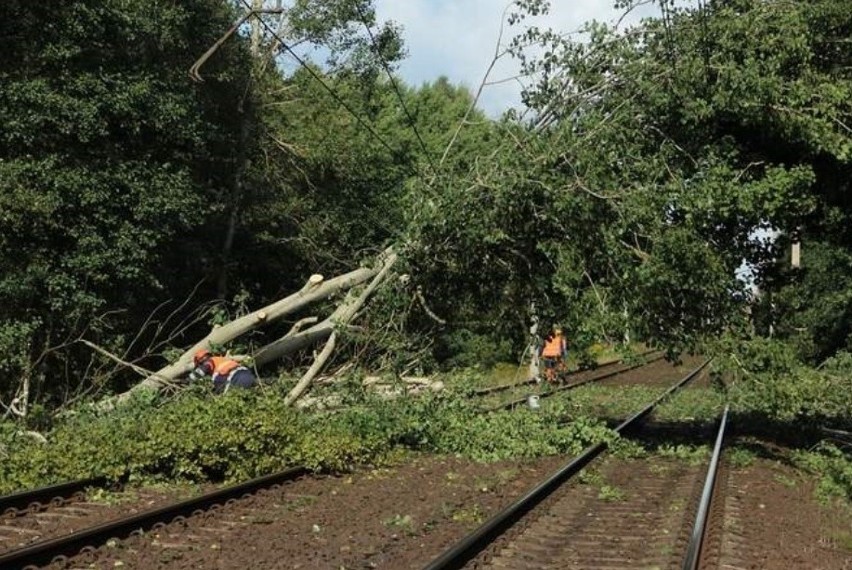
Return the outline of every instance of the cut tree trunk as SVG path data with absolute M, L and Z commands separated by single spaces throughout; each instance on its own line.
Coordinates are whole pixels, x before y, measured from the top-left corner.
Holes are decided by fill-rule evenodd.
M 127 391 L 117 396 L 119 402 L 126 400 L 133 393 L 139 390 L 159 390 L 190 372 L 194 354 L 197 350 L 227 343 L 250 331 L 273 322 L 298 311 L 310 304 L 330 297 L 340 292 L 348 290 L 373 278 L 372 288 L 376 277 L 386 271 L 396 258 L 396 254 L 389 249 L 383 253 L 382 263 L 370 268 L 360 268 L 345 274 L 326 281 L 320 275 L 313 275 L 300 291 L 267 306 L 214 329 L 209 334 L 183 353 L 178 360 L 162 368 Z M 277 342 L 288 343 L 284 352 L 278 347 L 274 350 L 265 352 L 262 360 L 258 361 L 257 357 L 276 343 L 263 348 L 256 357 L 256 365 L 265 364 L 279 357 L 329 337 L 333 325 L 327 319 L 304 331 L 284 337 Z M 348 320 L 363 304 L 363 300 L 352 312 L 347 319 L 343 319 L 344 314 L 338 315 L 339 308 L 331 318 L 336 316 L 338 320 Z M 341 307 L 348 306 L 345 301 Z
M 378 377 L 366 377 L 363 382 L 363 387 L 384 400 L 389 400 L 408 395 L 415 395 L 430 391 L 435 392 L 442 391 L 445 387 L 443 381 L 425 377 L 402 377 L 396 382 Z M 299 409 L 332 410 L 344 407 L 344 399 L 340 393 L 334 393 L 326 396 L 318 397 L 306 396 L 298 400 L 294 405 Z
M 259 350 L 255 356 L 255 362 L 258 366 L 286 355 L 315 342 L 328 338 L 327 344 L 308 371 L 285 398 L 285 404 L 290 405 L 303 394 L 329 358 L 336 344 L 335 327 L 344 326 L 351 321 L 374 291 L 384 280 L 397 259 L 397 255 L 391 251 L 385 258 L 381 269 L 366 288 L 359 294 L 350 291 L 344 301 L 328 318 L 303 332 L 287 336 Z
M 317 324 L 296 334 L 286 336 L 261 348 L 255 353 L 254 358 L 256 365 L 261 366 L 323 340 L 329 337 L 334 330 L 335 326 L 347 324 L 362 307 L 371 294 L 384 279 L 397 259 L 397 255 L 392 252 L 385 256 L 383 264 L 374 276 L 372 281 L 365 290 L 356 296 L 350 291 L 344 301 L 329 317 Z
M 331 355 L 336 345 L 336 332 L 332 332 L 327 341 L 323 349 L 307 372 L 303 376 L 296 385 L 287 395 L 284 401 L 284 405 L 288 406 L 301 396 L 316 376 L 320 371 Z

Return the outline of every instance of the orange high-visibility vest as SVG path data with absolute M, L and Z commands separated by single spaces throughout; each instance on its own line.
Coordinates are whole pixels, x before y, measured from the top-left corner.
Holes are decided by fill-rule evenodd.
M 562 356 L 563 350 L 563 335 L 557 334 L 551 338 L 545 340 L 545 344 L 542 351 L 542 356 L 550 358 Z
M 236 368 L 240 366 L 240 363 L 232 359 L 224 357 L 213 357 L 211 358 L 213 365 L 213 376 L 220 375 L 225 377 Z

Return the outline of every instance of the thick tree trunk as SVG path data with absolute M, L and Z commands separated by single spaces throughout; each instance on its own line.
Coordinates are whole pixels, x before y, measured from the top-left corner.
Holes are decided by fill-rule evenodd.
M 321 322 L 299 333 L 286 336 L 263 347 L 255 353 L 254 358 L 256 365 L 261 366 L 323 340 L 329 337 L 334 330 L 335 326 L 347 324 L 363 306 L 367 299 L 384 279 L 397 259 L 397 254 L 390 252 L 385 255 L 383 264 L 367 288 L 356 297 L 351 292 L 347 295 L 347 299 L 337 308 L 333 314 Z
M 300 333 L 286 336 L 258 351 L 255 356 L 255 362 L 258 366 L 277 359 L 327 338 L 326 346 L 307 372 L 285 398 L 286 405 L 290 405 L 304 393 L 330 357 L 336 344 L 335 328 L 349 323 L 363 306 L 375 290 L 384 280 L 397 259 L 397 255 L 391 252 L 386 255 L 381 269 L 366 288 L 359 294 L 350 291 L 342 304 L 324 321 Z
M 398 382 L 387 382 L 383 379 L 378 377 L 369 377 L 363 380 L 363 387 L 385 401 L 409 395 L 416 395 L 428 391 L 439 392 L 445 388 L 443 381 L 424 377 L 401 377 Z M 344 407 L 343 398 L 339 393 L 321 397 L 315 397 L 307 396 L 298 400 L 294 405 L 299 409 L 332 410 Z
M 298 311 L 312 303 L 324 299 L 373 279 L 369 286 L 353 301 L 344 301 L 331 317 L 301 332 L 290 331 L 285 337 L 260 350 L 255 356 L 256 365 L 265 364 L 292 352 L 325 339 L 331 334 L 335 322 L 347 323 L 361 307 L 366 299 L 385 276 L 396 259 L 396 254 L 390 248 L 382 254 L 382 263 L 370 268 L 361 268 L 326 281 L 320 275 L 314 275 L 300 291 L 265 307 L 214 329 L 206 336 L 181 355 L 177 361 L 162 368 L 126 392 L 118 395 L 118 402 L 126 400 L 133 392 L 146 389 L 161 389 L 188 373 L 191 368 L 193 354 L 199 349 L 227 343 L 250 331 Z M 311 322 L 304 318 L 300 323 Z

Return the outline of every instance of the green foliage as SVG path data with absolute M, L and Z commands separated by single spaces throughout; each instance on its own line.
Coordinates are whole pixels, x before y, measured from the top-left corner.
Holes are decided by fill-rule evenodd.
M 700 465 L 706 462 L 710 454 L 709 447 L 702 445 L 674 444 L 664 444 L 656 448 L 655 452 L 659 455 L 663 457 L 676 459 L 687 462 L 691 465 Z
M 63 371 L 86 367 L 91 355 L 77 346 L 62 346 L 82 334 L 108 347 L 139 326 L 157 296 L 186 293 L 186 236 L 212 212 L 204 204 L 235 172 L 227 158 L 239 125 L 222 117 L 237 116 L 238 96 L 248 76 L 239 68 L 240 41 L 229 43 L 207 71 L 212 90 L 198 90 L 186 79 L 186 69 L 229 24 L 233 13 L 221 0 L 195 0 L 180 3 L 77 0 L 64 2 L 61 8 L 13 0 L 0 7 L 0 47 L 6 56 L 0 64 L 0 116 L 5 124 L 0 139 L 0 206 L 5 213 L 0 220 L 0 312 L 4 360 L 15 369 L 6 375 L 31 374 L 31 396 L 48 401 L 71 389 Z
M 510 342 L 488 334 L 477 334 L 467 329 L 459 329 L 448 334 L 444 342 L 446 352 L 443 356 L 438 352 L 437 356 L 440 360 L 444 360 L 444 366 L 449 368 L 479 366 L 487 369 L 499 362 L 513 361 Z
M 154 405 L 145 397 L 110 413 L 84 408 L 58 422 L 54 429 L 46 434 L 50 443 L 40 444 L 16 434 L 13 428 L 0 423 L 0 493 L 94 475 L 116 478 L 128 473 L 133 480 L 167 479 L 196 482 L 210 480 L 241 480 L 278 470 L 290 465 L 305 465 L 312 469 L 342 471 L 358 464 L 383 462 L 401 447 L 432 452 L 459 454 L 478 461 L 578 452 L 591 443 L 616 440 L 616 436 L 599 421 L 579 417 L 569 424 L 559 423 L 559 411 L 536 413 L 529 411 L 480 414 L 465 398 L 451 395 L 430 395 L 393 402 L 367 400 L 363 404 L 332 414 L 306 415 L 283 405 L 284 397 L 274 389 L 267 392 L 238 392 L 214 399 L 202 388 L 184 393 L 174 400 Z
M 287 13 L 287 39 L 320 47 L 332 65 L 282 70 L 267 52 L 240 35 L 228 40 L 204 66 L 205 84 L 190 84 L 185 71 L 235 20 L 234 3 L 218 0 L 162 1 L 66 0 L 62 9 L 13 0 L 0 7 L 0 117 L 0 212 L 0 371 L 14 380 L 0 389 L 6 400 L 26 377 L 33 401 L 58 403 L 90 388 L 120 388 L 113 364 L 73 341 L 80 336 L 154 369 L 198 331 L 176 324 L 190 309 L 165 317 L 150 312 L 165 299 L 219 298 L 214 321 L 300 287 L 308 273 L 336 274 L 392 242 L 403 257 L 397 268 L 409 276 L 380 292 L 360 331 L 347 332 L 345 348 L 394 373 L 421 367 L 483 365 L 516 358 L 527 344 L 530 318 L 564 323 L 573 358 L 590 364 L 595 343 L 637 337 L 674 354 L 724 330 L 745 330 L 748 288 L 734 276 L 744 259 L 754 267 L 763 294 L 753 313 L 759 332 L 774 331 L 814 365 L 850 346 L 850 216 L 848 184 L 852 162 L 848 36 L 852 17 L 842 0 L 710 2 L 702 8 L 677 9 L 625 31 L 590 22 L 580 42 L 556 31 L 518 28 L 549 7 L 545 0 L 518 1 L 508 17 L 518 34 L 509 48 L 536 79 L 523 95 L 532 112 L 491 121 L 474 108 L 470 91 L 443 78 L 416 88 L 384 77 L 382 59 L 393 66 L 405 52 L 396 26 L 377 22 L 372 0 L 297 1 Z M 807 371 L 771 343 L 719 368 L 738 372 L 730 394 L 738 406 L 780 418 L 848 418 L 845 371 Z M 784 252 L 794 236 L 806 244 L 803 270 L 789 272 Z M 757 229 L 781 231 L 775 243 L 760 239 Z M 523 52 L 537 43 L 548 49 Z
M 759 338 L 745 340 L 734 337 L 727 337 L 717 346 L 718 356 L 712 365 L 725 376 L 728 396 L 734 410 L 758 414 L 770 419 L 782 421 L 800 420 L 813 423 L 824 422 L 844 426 L 852 415 L 852 371 L 848 367 L 848 359 L 839 358 L 831 364 L 829 370 L 816 370 L 803 365 L 797 359 L 793 350 L 781 341 Z
M 852 351 L 852 251 L 847 247 L 840 247 L 826 242 L 810 241 L 803 246 L 802 268 L 785 272 L 780 280 L 777 294 L 765 295 L 758 309 L 759 323 L 765 331 L 771 322 L 777 336 L 786 340 L 803 360 L 816 364 L 840 350 Z
M 564 401 L 567 408 L 571 411 L 571 415 L 582 415 L 612 418 L 624 418 L 640 409 L 660 393 L 661 389 L 642 386 L 605 386 L 592 383 L 564 393 L 559 393 L 551 398 L 560 401 Z
M 847 54 L 836 48 L 848 38 L 850 17 L 841 0 L 783 2 L 747 1 L 673 10 L 670 17 L 646 19 L 635 29 L 617 30 L 596 22 L 587 25 L 582 41 L 542 28 L 521 29 L 510 47 L 535 80 L 523 96 L 534 117 L 525 123 L 510 113 L 501 123 L 492 153 L 468 172 L 458 172 L 451 187 L 419 209 L 409 253 L 417 278 L 434 301 L 435 312 L 495 324 L 520 350 L 531 315 L 566 318 L 569 336 L 583 346 L 598 339 L 619 338 L 631 330 L 642 339 L 675 352 L 695 346 L 703 337 L 745 324 L 742 309 L 750 295 L 734 274 L 745 259 L 755 268 L 759 285 L 772 288 L 786 239 L 767 244 L 755 230 L 770 228 L 837 243 L 843 252 L 849 249 L 848 186 L 852 140 L 848 126 L 852 93 Z M 848 291 L 844 276 L 832 283 L 827 274 L 811 298 L 828 300 L 805 323 L 822 356 L 846 342 Z M 527 15 L 547 12 L 547 1 L 517 3 L 509 22 L 521 26 Z M 533 44 L 543 47 L 533 57 L 523 48 Z M 821 330 L 841 335 L 823 340 Z
M 8 399 L 23 374 L 30 380 L 30 399 L 56 405 L 80 392 L 104 388 L 123 389 L 132 376 L 117 374 L 115 365 L 74 340 L 82 335 L 110 351 L 154 369 L 174 355 L 175 347 L 194 339 L 200 329 L 187 326 L 204 310 L 193 305 L 239 290 L 233 304 L 259 303 L 301 286 L 307 274 L 352 269 L 353 260 L 382 245 L 403 226 L 398 204 L 410 159 L 411 135 L 387 81 L 381 79 L 382 62 L 392 64 L 404 53 L 398 30 L 392 23 L 378 25 L 371 1 L 341 0 L 298 2 L 287 11 L 289 39 L 324 48 L 338 73 L 324 77 L 356 111 L 365 115 L 400 152 L 389 154 L 305 71 L 285 77 L 266 57 L 266 46 L 251 57 L 247 38 L 239 34 L 225 42 L 203 66 L 204 84 L 193 84 L 185 72 L 231 26 L 241 7 L 225 0 L 192 0 L 180 3 L 113 0 L 66 0 L 61 9 L 13 0 L 0 7 L 0 47 L 7 56 L 0 65 L 0 113 L 5 127 L 0 135 L 0 265 L 0 354 L 9 383 L 0 387 L 0 399 Z M 280 99 L 284 90 L 294 94 L 291 102 Z M 232 313 L 222 301 L 219 317 Z
M 754 452 L 745 447 L 736 445 L 725 451 L 725 457 L 730 464 L 736 468 L 744 468 L 753 464 L 756 456 Z
M 609 502 L 617 502 L 625 500 L 626 496 L 626 492 L 622 489 L 617 487 L 605 484 L 600 487 L 598 494 L 599 499 Z
M 654 413 L 656 418 L 662 421 L 687 422 L 696 421 L 708 423 L 714 423 L 719 417 L 724 407 L 725 395 L 719 391 L 701 387 L 691 386 L 687 389 L 679 390 L 657 408 Z
M 852 457 L 848 452 L 828 443 L 822 443 L 813 451 L 794 451 L 793 459 L 797 466 L 820 476 L 819 482 L 815 491 L 817 496 L 824 504 L 838 498 L 848 502 L 852 502 Z

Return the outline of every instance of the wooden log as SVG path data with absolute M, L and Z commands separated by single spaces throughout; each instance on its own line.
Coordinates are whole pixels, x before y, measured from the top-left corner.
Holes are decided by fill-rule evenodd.
M 326 281 L 323 276 L 316 274 L 312 275 L 298 292 L 260 309 L 223 325 L 214 327 L 209 334 L 197 342 L 180 356 L 176 361 L 158 370 L 124 393 L 117 395 L 116 400 L 123 403 L 131 394 L 139 390 L 158 390 L 188 373 L 192 367 L 193 355 L 197 350 L 227 343 L 260 326 L 275 322 L 288 315 L 298 311 L 310 304 L 330 297 L 340 292 L 350 289 L 375 277 L 382 270 L 382 265 L 375 267 L 363 267 Z M 310 335 L 306 338 L 323 338 L 322 336 Z

